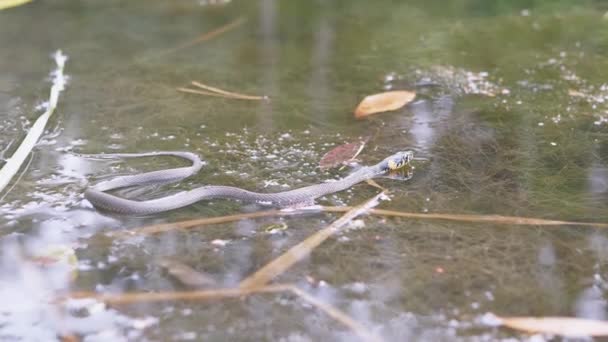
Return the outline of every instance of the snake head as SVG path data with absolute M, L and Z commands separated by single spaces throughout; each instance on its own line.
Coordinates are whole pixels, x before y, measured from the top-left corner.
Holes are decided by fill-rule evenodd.
M 396 170 L 400 169 L 409 164 L 409 163 L 413 158 L 413 151 L 400 151 L 384 159 L 380 164 L 381 168 L 383 172 L 387 172 Z

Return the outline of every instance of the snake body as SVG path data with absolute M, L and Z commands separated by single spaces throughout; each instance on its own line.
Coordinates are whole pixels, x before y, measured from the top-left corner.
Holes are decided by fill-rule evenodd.
M 413 153 L 409 151 L 399 152 L 372 166 L 363 167 L 340 180 L 312 185 L 288 191 L 273 193 L 258 193 L 235 187 L 211 185 L 200 187 L 168 196 L 149 200 L 139 201 L 118 197 L 105 191 L 132 186 L 174 182 L 195 174 L 201 169 L 203 163 L 197 155 L 189 152 L 167 151 L 163 152 L 106 154 L 95 156 L 101 158 L 120 158 L 160 156 L 174 156 L 192 161 L 192 166 L 155 171 L 133 175 L 121 176 L 102 182 L 88 188 L 83 195 L 96 208 L 121 214 L 140 215 L 147 215 L 181 208 L 202 200 L 207 200 L 219 198 L 233 199 L 280 207 L 286 207 L 303 204 L 311 204 L 315 198 L 347 189 L 358 183 L 384 174 L 392 170 L 398 169 L 409 163 L 413 157 Z

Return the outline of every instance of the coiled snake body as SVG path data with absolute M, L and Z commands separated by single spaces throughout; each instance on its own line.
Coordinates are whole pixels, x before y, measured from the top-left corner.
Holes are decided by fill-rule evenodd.
M 127 199 L 115 196 L 105 192 L 110 190 L 132 186 L 174 182 L 195 174 L 201 169 L 203 163 L 197 155 L 189 152 L 168 151 L 162 152 L 111 154 L 96 155 L 100 158 L 141 157 L 156 156 L 176 156 L 192 161 L 192 166 L 155 171 L 133 175 L 117 177 L 97 184 L 87 189 L 84 196 L 96 208 L 122 214 L 144 215 L 157 213 L 181 208 L 199 201 L 220 198 L 233 199 L 280 207 L 285 207 L 303 204 L 311 204 L 313 200 L 319 197 L 347 189 L 358 183 L 387 173 L 407 165 L 413 157 L 413 153 L 409 151 L 399 152 L 372 166 L 363 167 L 340 180 L 312 185 L 288 191 L 273 193 L 258 193 L 235 187 L 210 185 L 201 187 L 164 197 L 142 201 Z

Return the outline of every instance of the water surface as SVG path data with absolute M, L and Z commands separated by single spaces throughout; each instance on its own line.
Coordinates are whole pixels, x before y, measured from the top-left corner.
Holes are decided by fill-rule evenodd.
M 151 217 L 125 217 L 96 212 L 81 196 L 87 184 L 114 176 L 170 167 L 182 162 L 168 157 L 107 162 L 83 157 L 77 153 L 129 152 L 184 150 L 198 153 L 208 163 L 200 174 L 176 185 L 118 192 L 126 196 L 157 196 L 205 184 L 231 185 L 259 191 L 282 191 L 345 175 L 349 170 L 319 171 L 318 161 L 331 147 L 372 136 L 360 159 L 370 165 L 399 150 L 410 149 L 428 161 L 418 161 L 411 181 L 378 179 L 392 194 L 379 208 L 418 213 L 493 214 L 588 222 L 608 222 L 608 44 L 606 6 L 598 1 L 384 1 L 291 2 L 270 0 L 229 2 L 224 4 L 190 0 L 167 2 L 133 1 L 74 2 L 70 1 L 37 2 L 0 13 L 0 139 L 1 157 L 8 158 L 40 112 L 35 109 L 48 97 L 48 72 L 55 67 L 49 56 L 58 48 L 69 56 L 66 69 L 70 81 L 44 137 L 34 151 L 27 170 L 1 203 L 2 251 L 0 299 L 9 304 L 0 318 L 0 336 L 17 340 L 51 340 L 71 332 L 90 340 L 124 339 L 131 340 L 352 340 L 353 332 L 290 294 L 265 294 L 236 299 L 107 307 L 95 302 L 74 302 L 64 314 L 45 304 L 49 294 L 70 290 L 107 292 L 188 290 L 155 262 L 169 256 L 212 277 L 220 287 L 232 287 L 266 263 L 340 216 L 326 213 L 242 221 L 125 240 L 111 239 L 106 233 L 152 224 L 262 210 L 254 206 L 218 200 Z M 509 315 L 569 316 L 606 319 L 605 284 L 608 240 L 603 230 L 577 226 L 561 227 L 519 226 L 365 216 L 352 228 L 319 246 L 312 255 L 278 278 L 276 283 L 293 283 L 315 297 L 342 310 L 385 340 L 527 340 L 527 335 L 480 325 L 484 314 Z M 403 109 L 357 121 L 351 110 L 366 95 L 391 89 L 417 91 L 417 101 Z M 78 260 L 78 275 L 72 280 L 53 276 L 23 260 L 51 245 L 70 246 Z M 197 96 L 175 91 L 193 80 L 239 92 L 270 96 L 271 102 L 253 102 Z M 358 205 L 379 191 L 364 184 L 320 200 L 323 205 Z M 182 44 L 242 17 L 244 24 L 203 43 L 175 50 Z M 289 228 L 277 234 L 268 234 L 265 228 L 281 222 Z

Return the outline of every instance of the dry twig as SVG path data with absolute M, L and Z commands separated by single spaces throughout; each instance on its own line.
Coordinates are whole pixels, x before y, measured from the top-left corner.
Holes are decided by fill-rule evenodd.
M 216 289 L 183 292 L 137 293 L 113 294 L 101 294 L 90 292 L 76 292 L 71 294 L 67 297 L 59 299 L 63 301 L 70 299 L 91 299 L 103 302 L 109 305 L 119 305 L 181 300 L 203 300 L 240 297 L 258 293 L 271 293 L 290 292 L 319 309 L 332 318 L 349 328 L 360 338 L 364 341 L 381 341 L 381 339 L 370 332 L 361 324 L 339 309 L 321 301 L 293 285 L 287 284 L 279 284 L 247 289 L 238 288 Z
M 318 231 L 290 249 L 257 271 L 252 275 L 241 281 L 239 287 L 244 289 L 264 286 L 274 278 L 284 272 L 297 262 L 308 256 L 312 251 L 328 238 L 336 233 L 354 218 L 365 213 L 378 204 L 379 199 L 386 194 L 383 191 L 361 205 L 352 208 L 341 217 L 325 228 Z
M 422 213 L 402 212 L 390 210 L 378 209 L 370 209 L 368 213 L 372 215 L 428 220 L 443 220 L 476 223 L 483 223 L 517 225 L 548 226 L 579 226 L 595 228 L 608 228 L 608 223 L 581 222 L 553 220 L 513 216 L 489 215 L 467 215 L 432 213 Z M 312 212 L 310 209 L 299 209 L 297 210 L 271 210 L 217 217 L 203 218 L 171 223 L 152 225 L 133 229 L 126 231 L 116 231 L 107 233 L 109 236 L 119 238 L 126 238 L 137 235 L 147 235 L 158 234 L 180 229 L 189 229 L 206 225 L 217 224 L 238 221 L 244 219 L 260 218 L 265 217 L 298 215 Z M 331 213 L 346 212 L 354 208 L 349 206 L 340 207 L 330 206 L 320 206 L 317 210 Z

